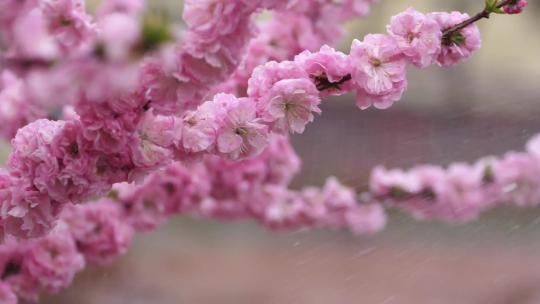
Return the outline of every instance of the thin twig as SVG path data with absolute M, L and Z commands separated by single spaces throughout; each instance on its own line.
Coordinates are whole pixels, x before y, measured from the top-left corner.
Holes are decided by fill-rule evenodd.
M 484 10 L 478 13 L 472 17 L 454 26 L 443 31 L 443 38 L 442 40 L 444 45 L 449 44 L 453 35 L 468 26 L 484 18 L 488 19 L 492 13 L 486 7 Z M 512 4 L 516 0 L 506 0 L 498 4 L 496 8 L 501 8 L 507 5 Z

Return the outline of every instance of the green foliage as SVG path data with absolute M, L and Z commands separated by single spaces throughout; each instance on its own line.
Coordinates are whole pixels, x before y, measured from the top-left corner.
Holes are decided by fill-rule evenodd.
M 153 50 L 164 43 L 168 42 L 173 41 L 174 38 L 169 28 L 166 18 L 163 17 L 156 14 L 150 14 L 144 17 L 141 39 L 139 46 L 140 51 L 144 52 L 148 52 Z
M 485 0 L 485 10 L 489 12 L 489 13 L 504 14 L 503 10 L 499 7 L 499 0 Z

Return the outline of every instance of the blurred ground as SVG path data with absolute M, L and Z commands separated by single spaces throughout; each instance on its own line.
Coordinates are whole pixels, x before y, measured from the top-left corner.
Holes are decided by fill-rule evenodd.
M 318 231 L 275 235 L 249 223 L 221 223 L 179 218 L 154 233 L 138 237 L 128 255 L 107 268 L 93 268 L 80 275 L 72 288 L 42 302 L 50 304 L 147 304 L 198 303 L 250 304 L 317 303 L 416 304 L 540 304 L 540 209 L 520 210 L 496 210 L 470 225 L 458 226 L 416 222 L 401 214 L 392 214 L 389 227 L 382 233 L 371 238 L 353 237 L 346 233 Z M 325 176 L 336 175 L 351 187 L 364 188 L 371 167 L 376 164 L 407 167 L 422 162 L 446 164 L 453 160 L 471 161 L 485 154 L 499 154 L 512 149 L 521 149 L 528 138 L 539 131 L 540 71 L 540 4 L 530 0 L 532 6 L 523 16 L 496 16 L 480 23 L 484 46 L 469 63 L 450 70 L 434 67 L 424 71 L 410 70 L 410 88 L 399 105 L 384 111 L 370 110 L 362 112 L 356 110 L 350 98 L 331 100 L 324 105 L 322 114 L 303 136 L 294 137 L 294 143 L 305 162 L 303 172 L 295 182 L 296 187 L 309 184 L 321 184 Z M 349 25 L 350 34 L 342 48 L 347 49 L 351 39 L 369 32 L 381 32 L 390 16 L 412 5 L 425 11 L 459 9 L 471 12 L 480 10 L 484 1 L 382 0 L 369 18 Z
M 373 238 L 357 238 L 339 233 L 301 232 L 286 234 L 271 234 L 249 224 L 232 224 L 226 225 L 184 220 L 168 226 L 153 234 L 140 237 L 128 255 L 111 268 L 91 270 L 80 276 L 74 287 L 45 303 L 111 304 L 174 303 L 276 304 L 289 303 L 392 303 L 415 304 L 421 303 L 446 304 L 462 303 L 479 304 L 540 304 L 540 291 L 537 287 L 540 279 L 539 242 L 534 241 L 539 229 L 539 217 L 505 209 L 504 213 L 486 218 L 481 222 L 462 227 L 448 227 L 394 218 L 388 230 Z M 505 220 L 496 220 L 504 214 Z

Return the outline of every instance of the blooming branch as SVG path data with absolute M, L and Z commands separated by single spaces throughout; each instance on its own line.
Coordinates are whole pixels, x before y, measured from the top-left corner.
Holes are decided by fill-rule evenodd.
M 289 189 L 290 180 L 299 169 L 300 161 L 290 146 L 288 134 L 301 133 L 321 110 L 319 106 L 325 96 L 355 93 L 358 107 L 386 109 L 401 99 L 407 87 L 406 67 L 408 63 L 422 69 L 434 64 L 447 67 L 462 63 L 480 48 L 480 33 L 474 22 L 495 13 L 519 13 L 527 4 L 526 0 L 486 1 L 486 10 L 473 17 L 460 12 L 423 14 L 411 8 L 391 18 L 386 34 L 368 34 L 361 40 L 354 39 L 348 55 L 323 44 L 340 35 L 336 20 L 345 20 L 366 14 L 371 0 L 320 1 L 250 0 L 186 0 L 184 14 L 188 29 L 174 46 L 167 42 L 174 38 L 165 24 L 143 22 L 144 3 L 139 0 L 105 0 L 94 20 L 80 0 L 7 1 L 0 3 L 0 62 L 48 64 L 11 64 L 1 73 L 0 98 L 7 106 L 0 113 L 13 123 L 5 133 L 6 137 L 17 131 L 6 169 L 0 172 L 0 232 L 5 238 L 0 247 L 0 301 L 16 303 L 16 296 L 33 300 L 40 291 L 55 292 L 69 285 L 74 275 L 88 263 L 107 263 L 125 252 L 134 232 L 152 230 L 173 215 L 192 214 L 221 219 L 253 219 L 270 229 L 287 230 L 303 228 L 347 228 L 357 234 L 375 233 L 385 226 L 384 206 L 406 208 L 418 217 L 458 221 L 468 220 L 508 199 L 520 206 L 533 205 L 540 197 L 538 139 L 530 142 L 527 153 L 512 153 L 498 159 L 484 159 L 474 165 L 456 164 L 446 169 L 432 166 L 415 168 L 407 172 L 378 168 L 374 171 L 369 191 L 359 196 L 331 177 L 322 188 Z M 251 17 L 262 9 L 274 9 L 275 15 L 256 38 Z M 37 101 L 63 108 L 62 120 L 41 119 L 49 106 L 36 107 Z M 283 32 L 282 23 L 292 25 Z

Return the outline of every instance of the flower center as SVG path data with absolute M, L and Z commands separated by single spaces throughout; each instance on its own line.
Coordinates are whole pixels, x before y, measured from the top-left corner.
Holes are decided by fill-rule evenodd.
M 289 112 L 293 110 L 295 106 L 292 102 L 290 102 L 288 101 L 284 103 L 283 107 L 286 112 Z
M 247 135 L 248 132 L 246 128 L 244 127 L 237 127 L 234 132 L 238 135 L 243 136 Z
M 380 67 L 382 65 L 382 61 L 380 59 L 376 58 L 372 58 L 370 61 L 373 67 Z
M 68 153 L 73 157 L 77 157 L 79 153 L 79 148 L 77 143 L 76 142 L 72 142 L 68 147 Z
M 408 43 L 411 43 L 417 38 L 415 33 L 411 32 L 409 32 L 407 36 Z
M 72 23 L 73 22 L 69 19 L 65 17 L 61 17 L 59 21 L 59 25 L 63 27 L 68 26 L 70 26 Z

